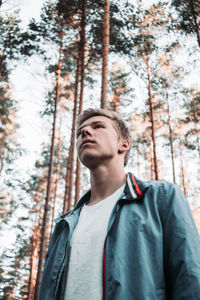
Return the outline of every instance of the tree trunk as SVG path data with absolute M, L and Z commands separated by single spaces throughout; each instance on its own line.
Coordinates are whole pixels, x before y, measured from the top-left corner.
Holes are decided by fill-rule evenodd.
M 189 0 L 189 3 L 191 7 L 191 11 L 193 19 L 194 19 L 195 29 L 197 36 L 197 41 L 200 48 L 200 33 L 197 19 L 197 15 L 195 9 L 195 5 L 194 0 Z
M 180 162 L 181 172 L 181 176 L 182 184 L 185 196 L 187 196 L 187 193 L 185 181 L 185 173 L 183 163 L 183 159 L 182 150 L 183 146 L 180 142 L 179 144 L 180 156 Z
M 2 70 L 5 63 L 5 58 L 6 58 L 4 54 L 4 52 L 2 52 L 0 58 L 0 78 L 2 75 Z
M 138 146 L 137 149 L 137 162 L 138 174 L 138 178 L 140 178 L 140 154 Z
M 104 12 L 103 31 L 103 36 L 102 55 L 102 78 L 101 97 L 101 108 L 106 108 L 107 102 L 107 95 L 108 75 L 108 63 L 109 47 L 109 43 L 110 23 L 110 5 L 109 0 L 104 0 Z
M 116 96 L 116 91 L 114 88 L 114 94 L 112 102 L 113 107 L 113 111 L 117 112 L 117 107 L 119 100 L 117 94 Z
M 63 213 L 72 208 L 72 197 L 73 181 L 74 161 L 74 157 L 75 137 L 75 130 L 77 111 L 78 89 L 79 85 L 80 69 L 80 58 L 78 54 L 77 63 L 76 78 L 75 82 L 74 101 L 73 115 L 72 126 L 70 142 L 69 154 L 68 155 L 67 166 L 65 184 L 65 190 L 63 206 Z
M 195 129 L 197 133 L 196 134 L 197 146 L 199 157 L 200 160 L 200 144 L 199 135 L 199 131 L 197 127 L 197 125 L 195 122 Z
M 61 111 L 60 122 L 58 138 L 57 155 L 56 172 L 55 182 L 54 187 L 53 197 L 52 206 L 52 213 L 51 224 L 50 237 L 53 231 L 54 223 L 55 209 L 57 193 L 57 189 L 59 180 L 60 162 L 61 150 L 61 132 L 62 120 L 64 108 L 63 102 L 61 105 Z
M 5 158 L 6 154 L 5 156 L 6 152 L 6 146 L 4 146 L 3 152 L 0 158 L 0 176 L 2 172 L 3 171 Z
M 28 300 L 33 300 L 34 298 L 34 293 L 36 281 L 36 275 L 38 256 L 40 235 L 40 230 L 39 226 L 35 226 L 33 232 L 32 240 L 31 242 L 32 246 L 31 265 L 29 281 L 28 286 Z
M 172 166 L 173 176 L 173 182 L 176 183 L 175 168 L 174 156 L 173 139 L 173 135 L 171 125 L 170 109 L 169 105 L 168 96 L 168 92 L 167 95 L 166 100 L 167 106 L 167 110 L 168 120 L 169 136 L 170 143 L 171 153 Z
M 52 178 L 53 163 L 55 146 L 55 133 L 56 127 L 57 109 L 57 105 L 59 97 L 59 91 L 60 83 L 61 71 L 62 59 L 61 61 L 62 49 L 62 44 L 63 32 L 61 32 L 60 35 L 61 39 L 60 40 L 59 59 L 58 64 L 56 75 L 56 86 L 55 97 L 54 108 L 53 125 L 51 142 L 50 159 L 48 174 L 47 185 L 46 198 L 44 210 L 43 221 L 41 233 L 41 241 L 39 257 L 38 268 L 37 278 L 36 283 L 34 300 L 38 300 L 39 298 L 39 291 L 41 283 L 42 277 L 42 273 L 46 252 L 46 250 L 48 246 L 47 244 L 48 234 L 48 223 L 49 215 L 50 201 L 50 197 Z
M 33 231 L 31 239 L 31 247 L 32 245 L 30 268 L 30 273 L 28 285 L 28 300 L 33 300 L 34 298 L 35 289 L 36 281 L 36 274 L 38 258 L 39 253 L 40 241 L 41 222 L 40 222 L 42 215 L 41 211 L 38 209 L 39 205 L 39 185 L 38 187 L 34 198 L 35 202 L 35 210 L 34 214 L 35 218 L 33 226 Z M 39 212 L 39 216 L 38 214 Z
M 82 111 L 83 103 L 84 81 L 85 83 L 85 49 L 86 41 L 85 37 L 86 17 L 86 0 L 82 0 L 82 17 L 81 22 L 80 45 L 81 67 L 80 65 L 81 71 L 80 69 L 81 75 L 80 91 L 79 108 L 79 115 Z M 77 157 L 76 164 L 76 172 L 75 191 L 75 204 L 76 204 L 80 197 L 81 179 L 81 168 L 79 159 Z
M 158 173 L 157 158 L 156 149 L 155 132 L 155 125 L 154 116 L 153 101 L 151 91 L 151 85 L 150 70 L 148 56 L 147 54 L 144 58 L 145 63 L 146 63 L 148 79 L 148 101 L 150 109 L 150 113 L 151 129 L 151 133 L 153 145 L 153 149 L 154 167 L 155 179 L 158 180 L 159 178 Z
M 200 145 L 199 136 L 199 132 L 198 125 L 196 125 L 200 123 L 198 122 L 199 120 L 198 115 L 196 110 L 195 108 L 194 115 L 195 113 L 195 118 L 197 122 L 194 122 L 194 126 L 196 134 L 197 146 L 199 157 L 200 160 Z
M 153 149 L 153 142 L 151 138 L 150 148 L 150 152 L 151 166 L 151 180 L 154 180 L 155 179 L 154 164 Z

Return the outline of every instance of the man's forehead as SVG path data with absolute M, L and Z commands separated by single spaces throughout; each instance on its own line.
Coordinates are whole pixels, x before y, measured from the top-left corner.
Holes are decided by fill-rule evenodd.
M 113 124 L 113 120 L 112 120 L 109 118 L 105 116 L 95 116 L 91 117 L 84 121 L 78 128 L 79 129 L 80 129 L 86 126 L 91 125 L 95 123 L 96 123 L 100 122 Z

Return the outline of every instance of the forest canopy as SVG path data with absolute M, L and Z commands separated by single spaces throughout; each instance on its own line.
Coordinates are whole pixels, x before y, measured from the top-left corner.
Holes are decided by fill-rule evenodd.
M 22 8 L 17 0 L 2 0 L 0 4 L 0 181 L 1 190 L 0 195 L 1 234 L 2 238 L 0 256 L 0 298 L 37 300 L 45 257 L 55 218 L 75 205 L 79 199 L 89 189 L 89 178 L 87 170 L 81 166 L 76 154 L 75 141 L 76 119 L 83 110 L 90 107 L 105 108 L 115 111 L 121 114 L 130 130 L 132 139 L 132 148 L 126 171 L 131 170 L 138 178 L 152 180 L 166 180 L 177 184 L 184 192 L 189 201 L 198 228 L 200 232 L 200 206 L 199 202 L 200 184 L 198 179 L 200 175 L 200 83 L 200 3 L 196 0 L 148 1 L 136 0 L 129 1 L 43 0 L 38 19 L 31 14 L 28 23 L 24 24 L 20 13 Z

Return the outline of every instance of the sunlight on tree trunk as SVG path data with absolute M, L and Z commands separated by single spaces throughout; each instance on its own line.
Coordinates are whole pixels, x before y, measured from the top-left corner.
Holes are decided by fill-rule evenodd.
M 167 110 L 168 120 L 169 136 L 170 143 L 171 155 L 172 166 L 173 176 L 173 182 L 176 183 L 175 170 L 174 153 L 173 140 L 173 136 L 171 124 L 170 110 L 168 98 L 168 92 L 166 95 Z
M 104 0 L 104 12 L 103 31 L 103 39 L 102 58 L 102 78 L 101 97 L 101 108 L 106 108 L 107 104 L 107 96 L 108 76 L 108 64 L 109 46 L 109 42 L 110 22 L 110 4 L 109 0 Z
M 86 41 L 85 37 L 86 17 L 86 0 L 83 0 L 82 3 L 82 13 L 81 24 L 80 43 L 80 49 L 81 63 L 80 70 L 81 76 L 80 89 L 79 105 L 79 109 L 78 113 L 79 115 L 82 111 L 83 103 L 84 90 L 85 78 L 85 57 Z M 76 164 L 76 171 L 75 190 L 75 199 L 74 203 L 76 204 L 78 201 L 80 197 L 81 179 L 81 168 L 79 159 L 77 157 Z
M 181 142 L 179 142 L 180 158 L 180 164 L 181 174 L 181 178 L 183 189 L 185 196 L 187 196 L 187 193 L 185 181 L 185 173 L 183 163 L 183 152 L 182 154 L 183 144 L 182 146 Z
M 77 112 L 78 92 L 79 87 L 80 67 L 80 56 L 78 56 L 77 61 L 76 77 L 75 84 L 74 97 L 74 101 L 73 116 L 71 133 L 70 144 L 69 153 L 67 163 L 66 175 L 65 184 L 65 191 L 63 205 L 63 213 L 72 208 L 72 196 L 73 182 L 74 162 L 74 157 L 75 137 L 75 129 Z
M 151 130 L 153 146 L 153 159 L 154 167 L 155 179 L 157 180 L 159 179 L 158 174 L 157 157 L 156 148 L 155 131 L 154 111 L 153 105 L 153 101 L 151 91 L 151 86 L 150 71 L 148 55 L 147 54 L 144 58 L 145 63 L 146 63 L 148 79 L 148 100 L 150 111 L 150 116 L 151 126 L 152 130 Z

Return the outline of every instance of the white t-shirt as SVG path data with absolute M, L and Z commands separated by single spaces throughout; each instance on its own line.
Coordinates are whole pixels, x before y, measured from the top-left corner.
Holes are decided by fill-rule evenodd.
M 90 206 L 84 205 L 81 211 L 77 225 L 73 233 L 71 241 L 71 250 L 68 269 L 67 282 L 65 297 L 65 300 L 102 300 L 103 289 L 102 276 L 103 247 L 107 232 L 107 228 L 112 209 L 124 190 L 125 184 L 104 200 Z

